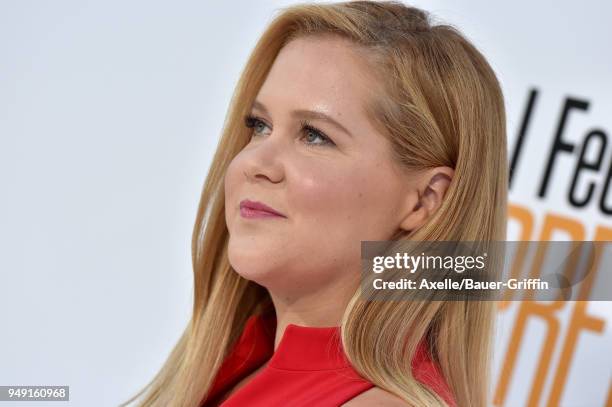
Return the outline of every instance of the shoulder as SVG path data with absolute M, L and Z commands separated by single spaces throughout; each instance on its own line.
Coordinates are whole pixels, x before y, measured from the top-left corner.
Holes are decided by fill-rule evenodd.
M 414 407 L 394 394 L 375 386 L 364 392 L 358 395 L 342 405 L 342 407 Z

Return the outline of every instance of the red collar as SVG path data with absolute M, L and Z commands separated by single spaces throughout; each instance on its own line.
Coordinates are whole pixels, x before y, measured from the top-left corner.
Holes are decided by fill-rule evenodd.
M 247 374 L 268 361 L 268 368 L 289 371 L 318 371 L 351 368 L 350 364 L 344 353 L 340 338 L 340 327 L 309 327 L 293 324 L 288 324 L 275 352 L 274 344 L 276 325 L 276 315 L 274 309 L 264 314 L 255 314 L 248 318 L 241 336 L 222 365 L 208 395 L 213 398 L 237 378 Z M 412 361 L 413 372 L 416 378 L 429 386 L 445 398 L 452 407 L 456 405 L 444 380 L 437 368 L 428 356 L 425 339 L 419 345 Z
M 276 350 L 274 350 L 274 340 L 276 328 L 276 313 L 272 311 L 263 315 L 259 314 L 250 316 L 246 323 L 243 335 L 237 347 L 246 351 L 246 355 L 258 356 L 269 360 L 268 366 L 276 369 L 300 371 L 310 371 L 340 369 L 350 367 L 350 364 L 344 353 L 340 337 L 340 326 L 322 327 L 309 327 L 290 323 L 286 327 Z

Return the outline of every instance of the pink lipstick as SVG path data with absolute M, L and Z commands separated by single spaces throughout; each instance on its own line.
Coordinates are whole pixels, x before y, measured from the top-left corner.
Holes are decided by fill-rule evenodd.
M 247 218 L 266 218 L 273 217 L 277 218 L 279 217 L 286 218 L 286 216 L 272 208 L 260 202 L 252 201 L 246 199 L 240 202 L 240 212 L 242 217 Z

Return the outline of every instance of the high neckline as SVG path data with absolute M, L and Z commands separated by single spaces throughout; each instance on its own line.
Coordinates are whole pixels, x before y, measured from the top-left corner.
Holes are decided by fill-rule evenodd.
M 263 313 L 253 314 L 246 321 L 242 334 L 220 368 L 212 385 L 205 406 L 216 406 L 220 396 L 239 379 L 249 374 L 267 362 L 262 372 L 258 373 L 254 380 L 259 379 L 258 384 L 271 380 L 283 380 L 287 378 L 310 377 L 302 375 L 308 372 L 318 377 L 333 374 L 334 382 L 337 378 L 336 371 L 341 371 L 339 375 L 353 383 L 366 384 L 368 388 L 373 385 L 353 369 L 345 354 L 340 337 L 340 326 L 310 327 L 291 323 L 287 325 L 276 350 L 274 350 L 274 345 L 277 323 L 275 309 Z M 425 338 L 418 345 L 412 363 L 412 368 L 415 378 L 424 383 L 447 400 L 450 406 L 456 406 L 449 388 L 440 372 L 428 353 Z M 237 391 L 244 396 L 244 391 Z
M 264 354 L 269 357 L 268 366 L 275 369 L 301 371 L 316 371 L 349 368 L 350 364 L 344 353 L 340 336 L 340 326 L 311 327 L 290 323 L 286 326 L 276 350 L 273 350 L 277 324 L 276 314 L 273 310 L 262 314 L 255 314 L 249 317 L 246 324 L 245 330 L 254 331 L 255 335 L 263 339 Z

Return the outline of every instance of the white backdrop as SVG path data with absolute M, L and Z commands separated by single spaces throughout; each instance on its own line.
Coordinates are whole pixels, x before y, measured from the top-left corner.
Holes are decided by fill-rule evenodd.
M 70 402 L 56 402 L 52 405 L 111 406 L 127 399 L 156 373 L 187 322 L 192 298 L 190 239 L 199 195 L 223 122 L 230 96 L 247 56 L 276 9 L 292 1 L 45 1 L 3 0 L 0 9 L 0 385 L 70 385 Z M 582 209 L 569 205 L 566 195 L 579 148 L 587 132 L 597 127 L 612 136 L 612 24 L 612 2 L 440 1 L 411 2 L 461 29 L 487 57 L 501 80 L 506 99 L 510 150 L 517 137 L 530 90 L 538 92 L 510 195 L 511 204 L 532 214 L 536 228 L 530 240 L 537 240 L 544 217 L 551 213 L 576 220 L 587 230 L 585 240 L 593 239 L 595 226 L 612 227 L 612 217 L 597 209 L 611 157 L 609 142 L 600 171 L 584 177 L 596 184 L 594 199 Z M 612 406 L 610 395 L 612 364 L 612 303 L 591 302 L 587 312 L 604 323 L 599 331 L 581 329 L 565 383 L 553 383 L 570 319 L 571 305 L 556 315 L 559 326 L 550 366 L 541 377 L 540 395 L 534 399 L 532 386 L 549 324 L 531 317 L 514 369 L 509 369 L 507 346 L 514 332 L 519 303 L 501 312 L 493 390 L 498 392 L 502 370 L 510 377 L 505 394 L 494 404 L 507 406 L 548 405 L 553 390 L 561 393 L 560 406 Z M 563 138 L 578 144 L 573 154 L 560 153 L 545 198 L 536 196 L 566 96 L 588 101 L 588 110 L 572 110 Z M 521 228 L 512 222 L 508 238 L 516 239 Z M 606 204 L 612 208 L 612 189 Z

